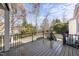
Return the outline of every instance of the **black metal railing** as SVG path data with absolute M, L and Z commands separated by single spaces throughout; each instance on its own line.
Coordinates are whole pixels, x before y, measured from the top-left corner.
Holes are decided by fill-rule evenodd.
M 3 46 L 4 48 L 3 42 L 4 36 L 2 34 L 0 37 L 0 52 L 3 51 Z
M 74 47 L 79 48 L 79 35 L 75 34 L 66 34 L 65 37 L 66 41 L 65 39 L 66 43 L 65 41 L 66 44 L 71 46 Z M 64 40 L 64 39 L 63 38 L 63 40 Z
M 23 35 L 24 34 L 18 34 L 10 35 L 10 47 L 13 48 L 19 47 L 19 46 L 28 42 L 32 42 L 36 40 L 47 38 L 48 34 L 49 36 L 48 32 L 38 32 L 37 34 L 35 33 L 27 33 Z M 4 45 L 4 41 L 3 43 L 4 39 L 4 35 L 1 35 L 0 38 L 0 48 L 1 52 L 4 48 L 3 49 Z M 56 40 L 55 36 L 54 37 Z M 53 33 L 53 35 L 54 35 L 54 34 Z
M 47 34 L 47 31 L 46 33 L 42 32 L 38 32 L 38 34 L 34 33 L 27 33 L 23 35 L 24 34 L 20 34 L 10 35 L 10 45 L 11 49 L 13 47 L 18 47 L 18 46 L 28 42 L 31 42 L 32 40 L 32 42 L 40 38 L 44 38 Z M 4 46 L 4 41 L 3 43 L 4 39 L 4 35 L 0 35 L 0 51 L 2 51 Z
M 11 37 L 11 47 L 18 47 L 18 46 L 28 42 L 32 42 L 35 41 L 38 37 L 42 37 L 41 36 L 37 36 L 40 34 L 37 35 L 33 33 L 26 33 L 28 34 L 21 35 L 19 34 L 15 35 L 11 35 L 10 39 Z M 43 36 L 43 35 L 42 34 L 42 36 Z

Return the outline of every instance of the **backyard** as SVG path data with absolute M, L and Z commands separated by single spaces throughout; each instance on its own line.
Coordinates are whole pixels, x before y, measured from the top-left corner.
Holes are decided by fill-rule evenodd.
M 77 20 L 75 19 L 78 19 L 78 12 L 77 14 L 78 10 L 75 8 L 78 8 L 79 6 L 78 4 L 59 3 L 48 3 L 50 4 L 46 3 L 9 3 L 11 4 L 7 3 L 0 3 L 0 55 L 7 56 L 11 56 L 9 55 L 14 56 L 79 56 L 79 36 L 77 32 L 78 30 L 77 31 L 75 30 L 79 28 L 74 28 L 79 26 L 77 24 L 76 26 Z M 75 16 L 72 15 L 74 14 Z M 72 25 L 74 26 L 71 26 Z

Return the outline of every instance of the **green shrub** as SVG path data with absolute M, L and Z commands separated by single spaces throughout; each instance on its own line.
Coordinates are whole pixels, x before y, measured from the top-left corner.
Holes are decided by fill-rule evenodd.
M 59 22 L 60 23 L 56 23 L 53 28 L 53 29 L 56 33 L 60 33 L 65 32 L 68 30 L 68 24 L 67 23 L 63 23 Z

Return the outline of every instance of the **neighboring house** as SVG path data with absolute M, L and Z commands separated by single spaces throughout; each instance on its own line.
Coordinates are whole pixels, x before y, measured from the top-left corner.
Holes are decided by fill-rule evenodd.
M 69 34 L 79 34 L 79 4 L 76 4 L 75 7 L 74 12 L 74 16 L 69 22 Z

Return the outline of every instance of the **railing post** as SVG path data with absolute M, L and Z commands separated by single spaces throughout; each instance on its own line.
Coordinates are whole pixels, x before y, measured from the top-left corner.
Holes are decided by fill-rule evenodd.
M 13 42 L 14 44 L 13 39 L 13 35 L 9 35 L 11 36 L 11 40 L 10 38 L 11 42 L 12 48 L 13 46 Z
M 44 37 L 44 30 L 43 32 L 43 39 Z
M 79 34 L 78 36 L 78 49 L 79 47 Z
M 75 33 L 75 37 L 74 44 L 75 42 L 75 47 L 77 47 L 76 43 L 77 39 L 77 35 Z
M 13 35 L 13 47 L 15 47 L 15 40 L 14 42 L 15 38 L 15 35 Z
M 33 31 L 32 33 L 32 43 L 33 41 Z
M 67 44 L 68 37 L 68 33 L 65 38 L 66 40 L 65 44 Z
M 50 49 L 52 49 L 52 41 L 50 39 Z
M 18 38 L 20 42 L 19 44 L 21 45 L 21 41 L 20 34 L 18 34 Z
M 70 34 L 69 44 L 72 45 L 73 45 L 73 36 L 74 35 Z
M 71 38 L 70 42 L 71 40 L 71 44 L 73 47 L 73 41 L 74 43 L 73 38 L 73 34 L 72 33 Z
M 63 33 L 63 45 L 67 44 L 66 43 L 66 34 Z
M 4 41 L 4 36 L 2 34 L 2 52 L 3 50 L 4 46 L 4 42 L 3 39 Z

